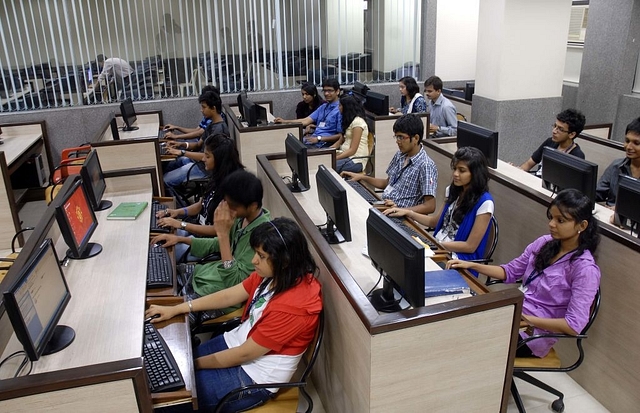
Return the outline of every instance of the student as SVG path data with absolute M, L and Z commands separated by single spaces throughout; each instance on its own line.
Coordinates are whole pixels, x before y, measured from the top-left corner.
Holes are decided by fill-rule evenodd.
M 397 109 L 393 107 L 388 108 L 390 113 L 400 113 L 404 114 L 411 113 L 423 113 L 427 111 L 427 103 L 424 97 L 419 92 L 420 89 L 416 81 L 413 77 L 407 76 L 399 79 L 399 88 L 401 95 L 401 108 Z
M 365 114 L 361 103 L 352 96 L 346 96 L 340 98 L 339 109 L 342 115 L 342 130 L 343 136 L 330 147 L 337 149 L 336 162 L 336 171 L 339 173 L 343 171 L 358 172 L 363 171 L 366 166 L 367 159 L 360 159 L 352 160 L 351 157 L 356 156 L 360 157 L 368 155 L 368 126 L 365 120 Z
M 322 306 L 320 283 L 314 277 L 317 267 L 309 251 L 306 239 L 299 227 L 291 219 L 279 218 L 271 222 L 262 223 L 251 234 L 250 244 L 255 252 L 252 262 L 256 270 L 242 283 L 227 289 L 171 307 L 151 305 L 145 313 L 145 317 L 160 315 L 153 323 L 169 319 L 177 315 L 196 311 L 215 310 L 245 302 L 243 322 L 233 330 L 216 337 L 194 349 L 196 384 L 199 408 L 211 412 L 229 391 L 245 385 L 281 382 L 289 382 L 303 354 L 314 338 Z M 231 402 L 225 411 L 242 411 L 268 401 L 279 390 L 275 388 L 244 393 L 242 397 Z
M 296 111 L 296 119 L 303 119 L 311 115 L 320 105 L 324 103 L 323 99 L 318 95 L 318 91 L 315 85 L 307 83 L 303 83 L 301 86 L 302 101 L 297 104 Z
M 167 154 L 178 156 L 176 160 L 170 162 L 165 168 L 163 180 L 167 189 L 172 196 L 176 196 L 176 188 L 181 184 L 187 180 L 187 174 L 190 178 L 197 179 L 206 177 L 206 172 L 203 164 L 199 163 L 196 167 L 191 168 L 194 162 L 202 161 L 204 157 L 204 140 L 209 136 L 217 134 L 221 134 L 230 135 L 227 126 L 221 116 L 222 103 L 219 95 L 212 91 L 206 91 L 200 95 L 199 100 L 203 117 L 211 119 L 211 123 L 206 128 L 205 132 L 197 142 L 168 142 Z
M 303 119 L 287 120 L 277 117 L 274 120 L 275 123 L 301 123 L 306 127 L 315 123 L 316 127 L 314 131 L 305 135 L 303 139 L 304 143 L 311 147 L 318 148 L 327 147 L 340 138 L 341 134 L 342 117 L 338 108 L 339 101 L 340 85 L 336 79 L 324 79 L 322 85 L 324 95 L 326 102 L 321 105 L 310 115 Z
M 626 154 L 625 158 L 621 158 L 613 161 L 606 169 L 597 184 L 596 193 L 597 201 L 601 202 L 605 202 L 607 206 L 614 206 L 616 201 L 619 175 L 625 175 L 640 179 L 640 116 L 627 125 L 625 132 L 624 150 Z
M 585 123 L 585 118 L 582 113 L 574 109 L 568 109 L 559 113 L 552 128 L 552 136 L 543 142 L 527 161 L 520 166 L 520 169 L 527 171 L 531 170 L 534 166 L 540 164 L 542 160 L 543 147 L 548 147 L 562 151 L 578 157 L 585 160 L 585 156 L 579 146 L 573 141 L 583 130 Z M 542 164 L 536 172 L 536 176 L 542 176 Z
M 428 100 L 427 104 L 430 115 L 430 119 L 429 134 L 437 137 L 448 136 L 457 136 L 457 111 L 454 105 L 442 94 L 443 82 L 438 76 L 431 76 L 424 82 L 425 94 Z
M 421 118 L 413 114 L 402 115 L 393 125 L 394 137 L 399 149 L 392 159 L 387 169 L 387 178 L 377 178 L 345 171 L 341 173 L 342 176 L 359 181 L 363 181 L 379 189 L 384 189 L 383 196 L 386 206 L 404 208 L 423 214 L 429 214 L 435 211 L 436 204 L 435 197 L 437 186 L 437 180 L 438 174 L 435 164 L 422 147 L 421 142 L 424 132 L 424 127 Z
M 213 223 L 214 219 L 214 211 L 223 199 L 222 191 L 216 191 L 226 177 L 237 170 L 245 169 L 240 161 L 238 152 L 234 141 L 226 135 L 216 134 L 207 138 L 205 142 L 204 163 L 206 171 L 211 174 L 205 193 L 200 201 L 187 207 L 176 209 L 168 209 L 157 212 L 157 222 L 159 226 L 164 227 L 175 228 L 178 236 L 214 237 L 216 233 Z M 188 245 L 179 242 L 175 247 L 176 262 L 195 261 L 198 259 L 186 256 Z M 187 222 L 188 217 L 197 216 L 197 223 Z M 183 217 L 182 221 L 176 218 Z
M 588 322 L 592 303 L 599 287 L 601 273 L 593 257 L 599 242 L 597 219 L 593 217 L 590 199 L 575 189 L 568 189 L 560 192 L 547 209 L 550 234 L 541 236 L 527 247 L 521 256 L 504 265 L 495 266 L 456 260 L 448 261 L 447 268 L 467 268 L 510 283 L 522 280 L 521 290 L 524 294 L 522 318 L 529 326 L 528 331 L 520 333 L 520 342 L 528 336 L 552 332 L 576 335 L 580 333 Z M 545 338 L 530 341 L 516 351 L 517 357 L 545 357 L 557 339 Z
M 270 220 L 270 213 L 262 207 L 263 188 L 259 179 L 249 172 L 239 170 L 226 177 L 218 190 L 222 192 L 224 199 L 215 210 L 214 221 L 217 236 L 213 238 L 194 238 L 168 234 L 160 234 L 151 240 L 151 244 L 162 243 L 165 248 L 181 242 L 191 246 L 191 254 L 196 257 L 203 258 L 213 253 L 220 253 L 220 259 L 216 261 L 200 263 L 196 265 L 192 274 L 186 274 L 179 280 L 183 294 L 189 299 L 194 299 L 238 284 L 248 277 L 253 270 L 252 258 L 254 253 L 249 243 L 251 232 L 262 223 Z M 197 323 L 232 311 L 236 308 L 224 308 L 209 313 L 191 314 L 191 323 Z
M 437 213 L 430 215 L 422 215 L 406 209 L 392 208 L 385 210 L 384 214 L 392 216 L 406 216 L 434 229 L 435 238 L 448 250 L 452 252 L 453 258 L 472 260 L 482 258 L 485 250 L 489 234 L 489 224 L 494 211 L 494 204 L 493 199 L 488 190 L 489 174 L 487 160 L 479 149 L 471 147 L 462 147 L 456 151 L 451 161 L 452 175 L 452 182 L 445 192 L 446 201 L 444 205 L 440 207 Z

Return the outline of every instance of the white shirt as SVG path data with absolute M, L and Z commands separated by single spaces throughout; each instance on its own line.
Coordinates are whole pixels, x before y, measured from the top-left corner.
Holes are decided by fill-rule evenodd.
M 135 71 L 134 70 L 127 61 L 119 58 L 109 58 L 104 61 L 104 65 L 101 73 L 98 78 L 98 82 L 102 81 L 107 77 L 125 78 Z

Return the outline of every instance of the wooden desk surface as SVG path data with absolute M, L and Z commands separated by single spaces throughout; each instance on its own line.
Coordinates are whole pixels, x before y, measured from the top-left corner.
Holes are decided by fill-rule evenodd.
M 43 137 L 42 129 L 40 124 L 32 124 L 30 125 L 8 126 L 2 126 L 2 134 L 0 137 L 4 143 L 0 147 L 0 151 L 4 151 L 7 162 L 8 167 L 21 155 L 25 152 L 36 142 Z
M 139 128 L 139 129 L 132 131 L 124 131 L 120 130 L 120 139 L 135 139 L 142 138 L 157 137 L 158 135 L 160 125 L 159 116 L 156 112 L 152 114 L 138 114 L 136 122 L 133 124 Z M 117 117 L 119 127 L 123 124 L 122 118 L 119 114 Z

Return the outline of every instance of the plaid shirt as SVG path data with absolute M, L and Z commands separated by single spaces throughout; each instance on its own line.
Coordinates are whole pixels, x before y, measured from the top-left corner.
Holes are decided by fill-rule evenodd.
M 414 206 L 423 203 L 424 196 L 435 196 L 437 187 L 437 178 L 438 178 L 436 165 L 422 147 L 417 154 L 410 158 L 406 166 L 403 166 L 407 156 L 399 151 L 394 156 L 389 165 L 386 172 L 389 178 L 388 185 L 384 191 L 383 198 L 392 200 L 399 207 L 405 208 Z

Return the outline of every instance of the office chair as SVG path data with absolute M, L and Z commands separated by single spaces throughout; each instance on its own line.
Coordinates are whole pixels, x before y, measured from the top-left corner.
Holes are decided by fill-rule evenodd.
M 197 178 L 191 178 L 191 174 L 194 168 L 198 167 L 198 164 L 202 164 L 204 162 L 200 161 L 192 164 L 187 173 L 185 181 L 174 189 L 178 197 L 177 201 L 179 201 L 180 205 L 187 206 L 197 202 L 204 196 L 209 181 L 209 177 Z
M 459 113 L 456 113 L 457 120 L 460 121 L 465 121 L 466 123 L 467 119 L 463 114 L 462 114 L 458 112 Z
M 277 388 L 281 389 L 274 398 L 262 405 L 245 411 L 257 413 L 275 412 L 279 413 L 286 412 L 296 412 L 298 407 L 299 393 L 302 394 L 308 405 L 305 413 L 311 413 L 313 409 L 313 401 L 305 389 L 309 375 L 317 358 L 324 331 L 324 311 L 320 311 L 317 329 L 314 338 L 305 352 L 301 361 L 307 363 L 299 379 L 296 379 L 296 373 L 289 383 L 278 383 L 247 385 L 234 390 L 226 394 L 214 412 L 218 413 L 222 412 L 225 404 L 242 393 L 249 390 L 263 388 Z
M 552 410 L 559 413 L 564 411 L 563 393 L 528 374 L 525 372 L 560 372 L 565 373 L 575 370 L 584 360 L 584 351 L 582 345 L 582 340 L 587 338 L 587 332 L 594 322 L 599 310 L 601 299 L 601 292 L 599 288 L 592 304 L 589 320 L 587 324 L 579 335 L 574 336 L 566 334 L 556 333 L 542 334 L 529 337 L 523 340 L 519 347 L 520 347 L 531 341 L 542 338 L 554 338 L 575 340 L 579 354 L 577 359 L 574 363 L 567 367 L 561 367 L 561 361 L 553 347 L 548 354 L 542 358 L 529 357 L 525 358 L 515 358 L 514 365 L 513 376 L 521 379 L 559 397 L 551 405 Z M 511 392 L 519 412 L 525 413 L 526 411 L 514 380 L 512 380 L 511 387 Z
M 489 235 L 483 258 L 468 261 L 475 262 L 484 264 L 488 264 L 493 261 L 491 258 L 496 249 L 499 237 L 499 227 L 495 215 L 492 215 L 489 225 Z M 487 277 L 485 284 L 487 286 L 503 282 L 502 280 L 494 279 Z
M 197 334 L 210 333 L 212 337 L 232 330 L 240 324 L 244 308 L 240 308 L 232 312 L 213 319 L 209 319 L 200 323 L 198 323 L 191 328 L 191 332 L 192 336 Z
M 369 176 L 373 173 L 375 169 L 374 165 L 375 151 L 375 135 L 370 131 L 367 137 L 368 151 L 368 155 L 364 156 L 355 156 L 350 159 L 367 159 L 367 164 L 362 172 Z

